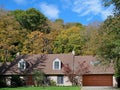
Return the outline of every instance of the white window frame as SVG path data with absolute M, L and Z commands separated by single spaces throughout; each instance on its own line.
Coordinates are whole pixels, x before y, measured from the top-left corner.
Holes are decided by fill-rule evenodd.
M 18 69 L 19 67 L 20 71 L 24 71 L 26 68 L 26 61 L 25 63 L 24 59 L 21 59 L 18 63 Z M 23 66 L 24 67 L 21 66 L 22 64 Z
M 61 70 L 61 62 L 57 57 L 53 62 L 53 70 Z M 59 67 L 57 68 L 55 68 L 55 62 L 58 62 L 59 63 Z

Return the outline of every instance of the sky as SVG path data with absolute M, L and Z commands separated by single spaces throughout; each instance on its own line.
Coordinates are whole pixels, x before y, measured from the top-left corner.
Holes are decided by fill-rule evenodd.
M 108 17 L 106 16 L 112 15 L 113 6 L 108 7 L 104 7 L 102 2 L 101 1 L 103 0 L 0 0 L 0 7 L 1 7 L 8 10 L 13 10 L 20 9 L 25 10 L 31 8 L 35 8 L 39 10 L 41 12 L 49 19 L 55 21 L 53 20 L 59 19 L 63 19 L 65 23 L 72 22 L 78 22 L 84 24 L 82 25 L 86 25 L 92 22 L 97 21 L 103 21 Z

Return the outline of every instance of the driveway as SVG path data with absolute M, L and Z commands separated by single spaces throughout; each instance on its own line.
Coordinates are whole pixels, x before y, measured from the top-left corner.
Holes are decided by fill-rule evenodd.
M 120 90 L 120 89 L 118 89 L 111 87 L 97 87 L 93 86 L 95 87 L 91 87 L 85 86 L 87 87 L 82 87 L 82 89 L 80 90 Z

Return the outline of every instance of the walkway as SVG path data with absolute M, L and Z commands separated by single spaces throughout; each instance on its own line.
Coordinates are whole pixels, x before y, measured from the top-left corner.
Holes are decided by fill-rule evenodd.
M 120 90 L 120 89 L 118 89 L 110 87 L 84 87 L 80 90 Z

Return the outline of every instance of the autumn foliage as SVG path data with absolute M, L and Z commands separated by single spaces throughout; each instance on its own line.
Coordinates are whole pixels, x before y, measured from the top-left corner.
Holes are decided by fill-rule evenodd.
M 70 82 L 72 82 L 72 85 L 82 85 L 81 80 L 82 79 L 81 76 L 90 72 L 89 70 L 89 66 L 87 65 L 86 61 L 82 61 L 84 62 L 78 62 L 78 66 L 73 68 L 70 68 L 72 67 L 68 64 L 64 64 L 63 66 L 63 70 L 65 75 L 68 76 Z

